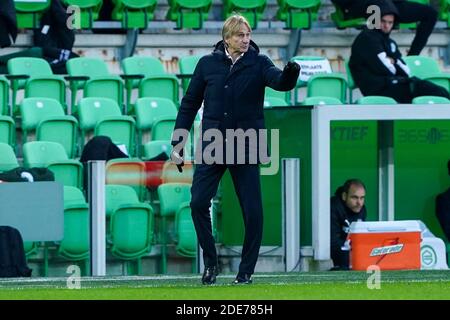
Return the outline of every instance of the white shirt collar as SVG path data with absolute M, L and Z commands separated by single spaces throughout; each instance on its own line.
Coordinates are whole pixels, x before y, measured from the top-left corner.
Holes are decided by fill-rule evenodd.
M 245 52 L 241 54 L 241 55 L 237 57 L 237 59 L 233 62 L 232 56 L 229 53 L 227 49 L 228 48 L 225 48 L 225 52 L 227 57 L 230 59 L 231 59 L 232 63 L 235 64 L 245 53 Z

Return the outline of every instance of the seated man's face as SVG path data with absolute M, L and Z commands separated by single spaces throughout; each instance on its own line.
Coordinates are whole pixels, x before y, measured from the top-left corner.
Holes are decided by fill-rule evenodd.
M 347 194 L 345 191 L 342 195 L 342 199 L 346 206 L 353 212 L 357 214 L 359 213 L 364 205 L 365 199 L 365 190 L 363 187 L 359 186 L 351 185 L 351 186 Z
M 381 19 L 380 28 L 383 33 L 389 34 L 391 31 L 393 27 L 395 18 L 393 14 L 388 14 L 381 17 Z

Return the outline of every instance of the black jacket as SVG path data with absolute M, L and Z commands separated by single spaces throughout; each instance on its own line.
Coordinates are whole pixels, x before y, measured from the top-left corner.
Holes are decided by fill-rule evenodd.
M 263 110 L 265 87 L 267 86 L 280 91 L 288 91 L 295 87 L 299 72 L 288 69 L 282 71 L 274 65 L 268 57 L 260 53 L 257 45 L 252 40 L 249 50 L 232 66 L 232 62 L 226 55 L 223 40 L 216 44 L 213 52 L 201 58 L 197 65 L 187 91 L 182 100 L 176 121 L 175 129 L 181 129 L 190 130 L 196 115 L 203 101 L 204 105 L 202 125 L 202 131 L 213 128 L 218 129 L 224 134 L 226 129 L 261 129 L 265 128 Z M 180 140 L 173 139 L 172 144 L 176 145 Z M 205 142 L 201 146 L 205 148 Z
M 11 44 L 10 36 L 14 44 L 17 36 L 18 30 L 17 25 L 16 12 L 13 0 L 0 0 L 0 48 L 9 47 Z
M 381 12 L 392 11 L 390 12 L 397 16 L 399 15 L 397 8 L 395 6 L 395 2 L 400 2 L 405 0 L 343 0 L 332 0 L 333 4 L 341 8 L 343 12 L 346 19 L 353 18 L 357 18 L 368 17 L 373 13 L 367 13 L 367 8 L 371 5 L 375 5 L 380 7 Z
M 360 89 L 363 95 L 383 95 L 383 90 L 388 86 L 396 82 L 407 81 L 409 75 L 400 66 L 400 64 L 407 65 L 402 59 L 401 54 L 395 41 L 390 38 L 389 35 L 377 29 L 364 29 L 356 38 L 351 48 L 351 56 L 349 62 L 349 67 L 355 82 Z M 383 53 L 387 57 L 393 58 L 395 62 L 395 74 L 382 62 L 380 57 Z
M 439 194 L 436 198 L 436 215 L 447 239 L 449 242 L 450 240 L 450 187 L 445 193 Z
M 330 227 L 331 231 L 330 238 L 330 247 L 332 260 L 335 266 L 348 266 L 349 261 L 343 261 L 348 258 L 348 253 L 343 252 L 341 249 L 345 242 L 348 234 L 348 228 L 351 223 L 360 220 L 365 222 L 367 214 L 365 204 L 358 214 L 356 214 L 346 207 L 345 203 L 341 200 L 342 188 L 338 188 L 334 196 L 330 200 L 330 207 L 331 211 L 330 216 Z

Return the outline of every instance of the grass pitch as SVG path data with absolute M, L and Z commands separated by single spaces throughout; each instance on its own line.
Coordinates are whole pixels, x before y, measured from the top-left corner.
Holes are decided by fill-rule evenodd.
M 123 300 L 133 299 L 178 300 L 295 300 L 347 299 L 371 300 L 450 299 L 450 270 L 448 271 L 381 271 L 379 286 L 374 282 L 373 274 L 353 271 L 344 272 L 272 273 L 253 275 L 254 284 L 248 285 L 231 285 L 234 275 L 219 275 L 217 284 L 212 286 L 201 286 L 199 275 L 162 275 L 139 277 L 83 277 L 79 283 L 81 289 L 71 289 L 67 287 L 76 283 L 67 278 L 0 279 L 0 299 L 6 300 L 41 299 L 63 300 L 67 299 L 88 300 L 118 299 Z

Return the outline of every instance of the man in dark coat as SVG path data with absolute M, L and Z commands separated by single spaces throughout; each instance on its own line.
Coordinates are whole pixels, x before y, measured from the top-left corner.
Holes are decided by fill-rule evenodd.
M 410 70 L 403 60 L 401 54 L 395 41 L 390 38 L 390 33 L 395 22 L 396 16 L 396 8 L 388 5 L 389 1 L 385 6 L 381 7 L 381 20 L 379 29 L 365 29 L 357 36 L 351 48 L 351 55 L 349 63 L 350 70 L 355 82 L 360 89 L 363 95 L 376 95 L 392 97 L 399 103 L 411 103 L 413 98 L 426 95 L 439 96 L 450 98 L 449 94 L 445 88 L 436 85 L 428 81 L 409 76 Z
M 330 226 L 331 230 L 330 241 L 331 256 L 334 265 L 333 270 L 349 270 L 349 248 L 345 248 L 345 242 L 349 231 L 350 223 L 357 221 L 365 221 L 367 214 L 365 204 L 365 199 L 366 189 L 362 181 L 355 179 L 349 179 L 344 184 L 336 190 L 335 195 L 331 198 L 331 202 L 330 206 L 331 210 L 330 219 Z
M 408 55 L 419 55 L 422 50 L 425 46 L 433 30 L 437 20 L 437 11 L 429 5 L 403 0 L 331 0 L 334 4 L 339 6 L 344 12 L 344 15 L 350 18 L 368 17 L 367 8 L 372 5 L 380 6 L 380 8 L 386 5 L 394 7 L 397 13 L 398 19 L 397 23 L 413 23 L 418 22 L 416 34 L 409 50 Z
M 262 226 L 263 216 L 258 164 L 260 159 L 252 157 L 259 154 L 259 148 L 265 148 L 254 141 L 245 140 L 245 149 L 238 152 L 234 147 L 234 139 L 224 138 L 229 131 L 236 132 L 240 129 L 248 131 L 264 129 L 263 105 L 265 86 L 281 91 L 287 91 L 294 88 L 299 74 L 300 68 L 298 64 L 289 61 L 283 71 L 276 67 L 267 56 L 260 54 L 257 45 L 250 40 L 251 28 L 243 16 L 235 15 L 225 21 L 222 32 L 223 40 L 217 43 L 212 53 L 201 58 L 196 67 L 188 89 L 182 101 L 177 118 L 172 143 L 173 147 L 172 158 L 178 165 L 180 171 L 184 162 L 181 150 L 196 115 L 203 101 L 204 105 L 201 134 L 201 148 L 197 148 L 195 173 L 193 178 L 191 206 L 193 219 L 199 243 L 202 248 L 205 268 L 202 279 L 202 284 L 213 284 L 216 280 L 218 259 L 211 227 L 209 208 L 223 174 L 228 169 L 231 174 L 244 216 L 245 234 L 239 271 L 234 283 L 251 283 L 251 279 L 257 260 L 262 237 Z M 214 143 L 217 147 L 211 157 L 207 156 L 207 151 Z M 213 142 L 205 136 L 211 133 L 219 133 L 221 137 L 215 136 Z M 243 155 L 247 156 L 240 162 L 235 159 Z M 210 140 L 210 144 L 203 143 Z
M 448 241 L 450 242 L 450 188 L 443 193 L 439 194 L 436 198 L 436 206 L 435 210 L 437 218 Z M 450 175 L 450 159 L 447 164 L 449 177 Z
M 17 35 L 18 31 L 17 24 L 16 12 L 13 0 L 0 0 L 0 48 L 8 47 L 15 42 Z

